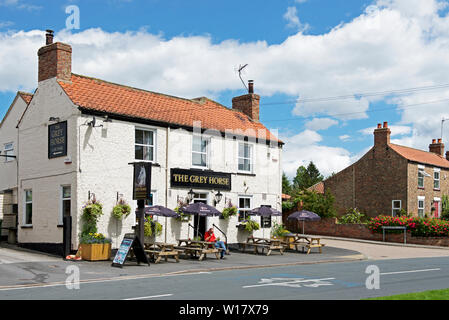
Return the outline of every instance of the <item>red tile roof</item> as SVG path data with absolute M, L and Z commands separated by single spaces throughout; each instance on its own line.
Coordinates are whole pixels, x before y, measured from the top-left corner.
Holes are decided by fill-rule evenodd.
M 33 94 L 20 91 L 19 90 L 18 95 L 28 104 L 30 103 L 33 97 Z
M 324 182 L 318 182 L 318 183 L 308 188 L 307 190 L 312 191 L 314 191 L 318 193 L 319 194 L 324 194 Z
M 403 146 L 392 144 L 388 145 L 395 151 L 402 156 L 408 160 L 420 163 L 433 165 L 438 167 L 449 168 L 449 161 L 443 157 L 440 156 L 434 153 Z
M 134 88 L 80 75 L 72 74 L 71 82 L 58 81 L 73 103 L 84 109 L 118 115 L 155 121 L 189 127 L 193 127 L 195 121 L 201 121 L 201 128 L 212 129 L 224 132 L 231 129 L 236 131 L 241 130 L 242 134 L 253 137 L 265 138 L 269 140 L 282 142 L 260 123 L 253 121 L 241 112 L 227 108 L 214 101 L 204 98 L 190 100 Z

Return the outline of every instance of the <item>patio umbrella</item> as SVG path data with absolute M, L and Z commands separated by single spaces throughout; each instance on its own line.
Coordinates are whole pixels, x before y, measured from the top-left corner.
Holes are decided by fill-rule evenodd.
M 247 214 L 250 215 L 256 215 L 264 217 L 278 216 L 282 216 L 282 213 L 279 211 L 275 209 L 268 206 L 262 206 L 252 210 Z M 264 238 L 264 228 L 262 228 L 263 235 L 262 235 Z
M 170 217 L 176 218 L 180 216 L 179 214 L 172 210 L 168 208 L 161 206 L 145 206 L 144 211 L 145 215 L 152 215 L 161 216 L 165 217 L 165 243 L 167 240 L 167 218 Z
M 282 213 L 279 211 L 270 207 L 266 206 L 261 206 L 250 211 L 249 215 L 257 215 L 266 217 L 269 216 L 282 216 Z
M 321 217 L 315 213 L 309 211 L 303 210 L 299 211 L 298 211 L 291 214 L 287 217 L 287 220 L 293 221 L 294 220 L 299 221 L 303 221 L 303 235 L 304 233 L 304 222 L 307 221 L 317 221 L 321 219 Z
M 197 202 L 197 203 L 190 204 L 186 206 L 181 209 L 183 213 L 191 215 L 206 216 L 204 217 L 211 216 L 220 216 L 222 213 L 214 207 L 201 202 Z M 199 220 L 198 218 L 197 229 L 197 233 L 198 235 L 199 224 Z

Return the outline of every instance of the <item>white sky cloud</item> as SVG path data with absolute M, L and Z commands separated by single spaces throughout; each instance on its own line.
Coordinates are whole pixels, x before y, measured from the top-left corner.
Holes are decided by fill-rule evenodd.
M 309 121 L 305 124 L 306 128 L 312 130 L 317 131 L 321 130 L 325 130 L 331 127 L 331 126 L 338 125 L 338 121 L 333 119 L 327 118 L 314 118 L 313 120 Z
M 288 7 L 286 12 L 283 17 L 287 22 L 288 22 L 287 27 L 291 28 L 295 28 L 301 32 L 303 32 L 309 28 L 309 24 L 303 24 L 300 20 L 298 16 L 297 8 L 293 6 L 292 7 Z
M 367 8 L 365 12 L 350 22 L 338 25 L 327 33 L 319 35 L 306 35 L 300 31 L 278 44 L 269 44 L 264 41 L 242 43 L 234 39 L 214 44 L 208 36 L 180 36 L 168 39 L 144 30 L 123 33 L 91 29 L 72 34 L 68 31 L 56 32 L 56 40 L 70 43 L 73 48 L 73 72 L 160 92 L 186 97 L 208 96 L 214 98 L 225 90 L 241 90 L 241 85 L 234 68 L 243 61 L 252 61 L 246 70 L 248 79 L 254 79 L 257 93 L 268 96 L 278 93 L 300 98 L 291 115 L 342 120 L 367 118 L 370 105 L 386 98 L 381 96 L 312 102 L 300 102 L 307 98 L 330 97 L 356 93 L 375 92 L 448 83 L 449 65 L 449 17 L 438 12 L 447 6 L 447 2 L 432 0 L 379 0 Z M 439 137 L 442 117 L 449 118 L 449 89 L 420 93 L 414 92 L 389 101 L 399 105 L 397 126 L 412 128 L 394 141 L 426 150 L 431 139 Z M 44 43 L 44 31 L 0 31 L 0 91 L 32 90 L 36 87 L 37 71 L 37 51 Z M 288 139 L 293 145 L 285 147 L 285 170 L 291 172 L 292 166 L 313 157 L 323 172 L 337 171 L 350 162 L 351 155 L 344 149 L 323 146 L 312 120 L 306 133 L 312 140 L 302 150 L 297 135 Z M 411 107 L 409 106 L 444 99 L 448 101 Z M 292 10 L 289 16 L 294 23 L 297 12 Z M 445 137 L 449 139 L 449 124 L 445 125 Z M 9 4 L 22 4 L 17 0 L 7 0 Z

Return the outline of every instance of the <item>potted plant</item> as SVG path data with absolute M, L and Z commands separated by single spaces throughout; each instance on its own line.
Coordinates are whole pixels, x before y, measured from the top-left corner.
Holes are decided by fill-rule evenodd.
M 184 214 L 182 210 L 182 208 L 188 205 L 188 203 L 184 201 L 180 200 L 178 200 L 178 206 L 173 210 L 181 216 L 175 219 L 182 222 L 186 222 L 190 221 L 191 217 L 191 215 Z
M 101 203 L 97 201 L 95 197 L 93 199 L 88 201 L 82 208 L 82 220 L 83 224 L 80 239 L 81 255 L 82 259 L 92 261 L 109 260 L 111 251 L 111 241 L 102 234 L 97 232 L 97 223 L 103 212 Z
M 282 240 L 280 241 L 287 242 L 288 240 L 286 237 L 286 235 L 290 233 L 290 231 L 286 229 L 284 225 L 283 224 L 279 224 L 275 222 L 271 233 L 272 238 Z M 290 249 L 293 249 L 293 246 L 291 246 Z
M 242 221 L 237 227 L 241 230 L 243 230 L 249 233 L 253 233 L 255 231 L 260 229 L 260 224 L 255 221 L 250 219 L 248 220 Z
M 146 217 L 145 220 L 144 225 L 144 229 L 145 243 L 154 243 L 155 241 L 156 236 L 162 235 L 162 231 L 163 227 L 159 222 L 155 221 L 150 217 Z
M 81 254 L 82 260 L 94 261 L 98 261 L 109 260 L 111 255 L 111 240 L 106 238 L 103 234 L 99 233 L 88 233 L 82 235 L 80 239 Z
M 128 217 L 131 212 L 131 206 L 128 204 L 127 204 L 125 200 L 121 199 L 120 199 L 118 203 L 114 206 L 112 210 L 112 214 L 116 219 L 120 221 L 121 220 L 124 218 Z
M 226 207 L 223 209 L 222 214 L 223 219 L 228 219 L 232 216 L 234 216 L 238 214 L 238 210 L 237 207 L 233 206 L 230 200 L 229 201 Z

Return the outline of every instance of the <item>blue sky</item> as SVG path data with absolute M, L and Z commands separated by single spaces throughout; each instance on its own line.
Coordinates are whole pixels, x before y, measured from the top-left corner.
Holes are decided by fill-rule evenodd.
M 245 92 L 235 70 L 239 64 L 250 64 L 243 75 L 245 80 L 254 79 L 256 91 L 261 95 L 261 121 L 268 127 L 276 131 L 286 143 L 283 164 L 288 175 L 292 176 L 298 166 L 314 161 L 325 175 L 338 171 L 357 159 L 373 144 L 372 130 L 378 122 L 388 121 L 392 127 L 394 142 L 426 150 L 431 139 L 439 137 L 441 118 L 449 118 L 446 105 L 449 93 L 446 87 L 432 87 L 449 83 L 448 47 L 449 34 L 446 1 L 428 0 L 317 0 L 260 1 L 152 0 L 96 0 L 62 1 L 0 0 L 0 119 L 5 113 L 17 90 L 33 91 L 36 86 L 37 50 L 44 43 L 43 31 L 48 28 L 55 30 L 57 40 L 70 43 L 74 49 L 73 71 L 79 73 L 142 88 L 191 98 L 206 95 L 229 107 L 232 97 Z M 80 8 L 80 30 L 66 30 L 66 8 L 71 4 Z M 398 95 L 389 91 L 417 88 Z M 316 99 L 348 95 L 347 99 Z M 379 93 L 374 95 L 357 95 L 361 93 Z

